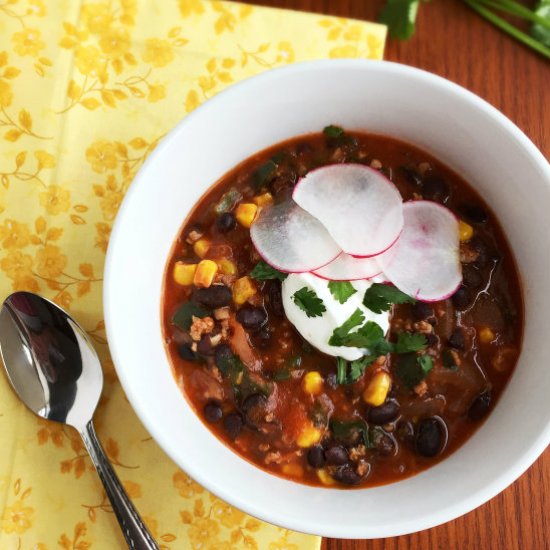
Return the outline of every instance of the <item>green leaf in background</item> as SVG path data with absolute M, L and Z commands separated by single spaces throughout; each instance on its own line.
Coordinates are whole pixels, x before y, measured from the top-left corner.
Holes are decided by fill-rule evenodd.
M 199 318 L 203 318 L 210 315 L 210 311 L 200 305 L 190 301 L 183 304 L 175 313 L 172 319 L 172 323 L 183 331 L 189 330 L 192 323 L 192 317 L 194 316 Z
M 540 0 L 536 9 L 535 10 L 535 14 L 544 19 L 548 21 L 549 26 L 543 26 L 542 24 L 538 23 L 533 24 L 531 31 L 531 35 L 540 42 L 550 48 L 550 0 Z
M 408 39 L 415 33 L 415 23 L 420 0 L 388 0 L 379 17 L 379 21 L 387 25 L 390 34 L 393 38 L 404 39 Z

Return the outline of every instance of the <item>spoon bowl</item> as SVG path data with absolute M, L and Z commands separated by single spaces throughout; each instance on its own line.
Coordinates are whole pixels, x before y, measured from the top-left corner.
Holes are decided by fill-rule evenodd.
M 128 498 L 118 478 L 108 461 L 94 429 L 92 419 L 101 395 L 103 384 L 103 376 L 99 358 L 85 331 L 64 311 L 52 302 L 30 292 L 16 292 L 8 297 L 0 310 L 0 354 L 9 380 L 17 395 L 29 409 L 42 418 L 70 425 L 78 430 L 102 481 L 129 548 L 137 550 L 159 550 L 157 545 Z

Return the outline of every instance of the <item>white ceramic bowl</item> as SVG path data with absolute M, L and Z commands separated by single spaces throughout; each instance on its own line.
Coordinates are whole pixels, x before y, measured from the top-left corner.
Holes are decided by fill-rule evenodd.
M 117 372 L 133 408 L 156 441 L 183 470 L 218 496 L 237 507 L 264 520 L 299 531 L 344 538 L 371 538 L 392 536 L 425 529 L 460 516 L 496 495 L 526 470 L 550 442 L 550 340 L 548 336 L 550 256 L 548 237 L 550 233 L 550 167 L 542 155 L 518 128 L 489 104 L 457 85 L 426 72 L 393 63 L 341 60 L 298 64 L 262 74 L 227 89 L 186 117 L 159 145 L 138 174 L 124 200 L 112 232 L 105 271 L 105 316 L 108 338 Z M 466 444 L 442 463 L 407 480 L 373 489 L 345 490 L 308 487 L 267 474 L 241 458 L 214 437 L 192 411 L 174 381 L 162 342 L 160 311 L 162 277 L 169 250 L 191 207 L 214 182 L 247 156 L 287 138 L 320 130 L 329 123 L 399 137 L 432 153 L 470 181 L 498 215 L 515 253 L 523 282 L 526 314 L 523 350 L 513 377 L 490 417 Z

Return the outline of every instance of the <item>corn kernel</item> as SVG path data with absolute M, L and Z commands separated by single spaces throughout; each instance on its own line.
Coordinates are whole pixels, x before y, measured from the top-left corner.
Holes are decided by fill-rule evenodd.
M 389 374 L 385 372 L 380 372 L 375 374 L 369 383 L 363 394 L 363 400 L 368 404 L 374 406 L 379 406 L 384 403 L 391 386 L 391 378 Z
M 211 245 L 210 241 L 207 239 L 200 239 L 194 243 L 193 248 L 194 251 L 196 255 L 200 258 L 204 258 L 206 255 Z
M 286 475 L 288 475 L 294 477 L 302 477 L 304 472 L 304 471 L 301 465 L 295 463 L 292 463 L 288 464 L 284 464 L 282 467 L 282 472 Z
M 297 439 L 297 444 L 299 447 L 306 448 L 310 447 L 314 445 L 320 441 L 322 434 L 320 430 L 316 428 L 312 425 L 307 425 L 302 428 L 302 430 Z
M 197 266 L 196 264 L 187 264 L 181 261 L 175 263 L 173 271 L 173 279 L 177 284 L 185 286 L 192 285 Z
M 315 371 L 311 371 L 306 373 L 302 380 L 302 389 L 307 393 L 311 395 L 317 395 L 321 393 L 323 388 L 323 379 L 319 372 Z
M 218 261 L 218 265 L 220 269 L 221 272 L 225 275 L 235 275 L 237 272 L 237 268 L 234 262 L 230 260 L 224 259 Z
M 472 238 L 473 234 L 473 230 L 472 226 L 465 222 L 461 220 L 459 222 L 459 238 L 460 242 L 464 242 L 468 241 Z
M 320 481 L 325 485 L 334 485 L 336 482 L 328 472 L 326 469 L 318 469 L 317 471 L 317 475 Z
M 256 294 L 257 290 L 254 284 L 248 276 L 246 276 L 236 280 L 233 286 L 233 298 L 234 302 L 238 305 L 242 305 L 252 296 Z
M 236 217 L 238 222 L 244 227 L 249 228 L 252 224 L 256 216 L 258 208 L 256 204 L 248 203 L 242 203 L 237 206 L 236 212 Z
M 201 260 L 198 265 L 195 273 L 193 282 L 195 286 L 205 288 L 210 287 L 216 274 L 218 270 L 218 266 L 214 261 L 210 260 Z
M 256 196 L 252 199 L 255 204 L 260 207 L 264 206 L 273 202 L 273 198 L 271 194 L 272 193 L 267 192 L 260 195 Z
M 481 343 L 486 343 L 484 344 L 490 343 L 495 340 L 495 335 L 491 328 L 487 327 L 482 327 L 478 332 L 479 339 Z

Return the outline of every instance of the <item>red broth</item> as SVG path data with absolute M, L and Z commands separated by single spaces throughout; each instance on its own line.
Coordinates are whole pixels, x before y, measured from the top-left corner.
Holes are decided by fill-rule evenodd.
M 389 137 L 346 131 L 335 138 L 322 133 L 293 138 L 256 154 L 228 173 L 203 196 L 184 223 L 167 262 L 162 305 L 163 332 L 174 375 L 189 403 L 213 434 L 246 459 L 268 472 L 311 485 L 341 487 L 366 487 L 398 481 L 427 468 L 451 454 L 471 436 L 494 407 L 512 373 L 520 352 L 523 326 L 523 306 L 519 279 L 514 257 L 494 213 L 473 188 L 459 176 L 430 155 L 409 144 Z M 276 279 L 261 281 L 249 275 L 260 259 L 250 239 L 246 219 L 236 220 L 237 206 L 270 198 L 277 202 L 289 197 L 297 179 L 318 166 L 347 162 L 364 163 L 380 170 L 396 184 L 405 201 L 423 198 L 443 203 L 463 221 L 460 227 L 463 283 L 452 298 L 438 302 L 392 306 L 388 339 L 392 340 L 403 331 L 423 335 L 433 368 L 423 380 L 403 380 L 398 362 L 417 359 L 389 354 L 374 361 L 357 380 L 338 383 L 336 358 L 319 352 L 305 341 L 286 318 L 281 301 L 281 282 Z M 364 391 L 381 372 L 391 378 L 391 388 L 382 406 L 373 406 L 364 400 Z M 191 283 L 193 267 L 206 258 L 218 269 L 209 288 L 199 289 Z M 175 263 L 185 266 L 177 283 L 174 278 Z

